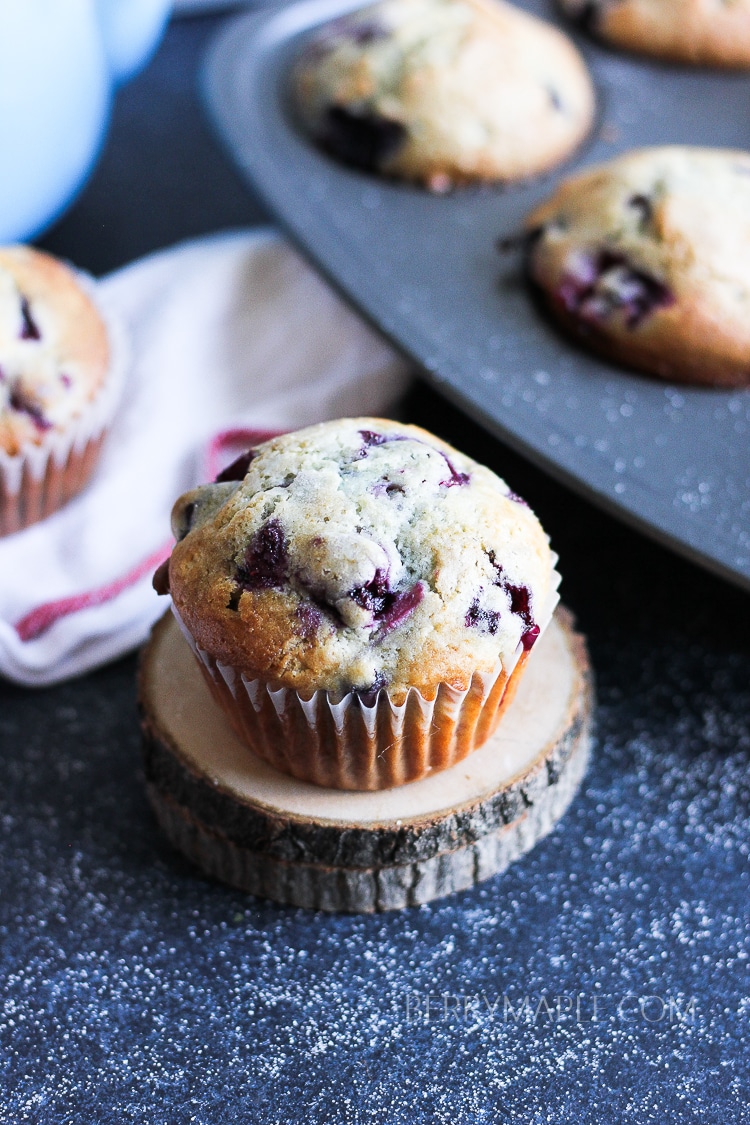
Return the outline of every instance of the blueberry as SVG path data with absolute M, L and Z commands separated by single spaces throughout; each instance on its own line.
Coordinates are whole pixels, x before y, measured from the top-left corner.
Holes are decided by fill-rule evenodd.
M 424 586 L 422 582 L 417 582 L 411 589 L 393 595 L 393 599 L 380 616 L 379 622 L 380 626 L 378 636 L 382 638 L 386 634 L 400 625 L 408 618 L 421 602 L 424 596 Z
M 601 0 L 587 0 L 581 6 L 575 17 L 578 23 L 591 33 L 597 31 L 601 7 Z
M 605 250 L 578 261 L 575 269 L 565 274 L 556 295 L 567 312 L 585 324 L 597 325 L 608 319 L 612 313 L 622 310 L 627 328 L 634 330 L 658 308 L 668 307 L 674 303 L 675 297 L 666 286 L 648 273 L 633 266 L 622 253 Z
M 239 456 L 221 471 L 215 478 L 215 483 L 219 483 L 235 481 L 243 481 L 248 469 L 249 465 L 256 455 L 256 450 L 250 449 Z
M 28 299 L 22 296 L 21 302 L 22 328 L 21 326 L 20 338 L 24 340 L 35 340 L 37 341 L 41 339 L 41 333 L 37 325 L 32 316 Z
M 351 591 L 348 596 L 361 608 L 369 612 L 376 618 L 385 613 L 395 596 L 389 589 L 387 572 L 382 568 L 378 568 L 373 578 L 366 584 Z
M 341 106 L 330 106 L 326 113 L 319 140 L 324 148 L 348 164 L 366 171 L 376 171 L 403 146 L 407 137 L 407 129 L 399 122 L 385 117 L 371 110 L 351 110 Z
M 386 435 L 376 432 L 368 430 L 360 430 L 359 433 L 363 440 L 365 448 L 384 444 L 393 439 L 389 439 Z
M 406 591 L 393 591 L 389 585 L 387 572 L 379 567 L 370 582 L 351 591 L 348 596 L 359 606 L 371 614 L 374 622 L 379 626 L 379 637 L 400 625 L 414 610 L 424 597 L 424 587 L 420 581 Z
M 368 430 L 360 430 L 359 433 L 363 440 L 362 446 L 356 455 L 354 460 L 359 460 L 367 457 L 369 448 L 380 446 L 389 443 L 409 440 L 406 435 L 387 435 Z
M 511 602 L 511 612 L 521 617 L 525 624 L 531 625 L 530 599 L 530 591 L 526 586 L 520 585 L 513 585 L 509 583 L 503 583 L 504 588 L 510 596 Z
M 627 201 L 627 205 L 639 213 L 639 221 L 642 226 L 646 226 L 653 216 L 653 207 L 651 201 L 647 195 L 641 193 L 637 193 L 630 196 Z
M 12 409 L 26 414 L 31 417 L 38 428 L 42 430 L 46 430 L 51 428 L 52 424 L 45 416 L 41 407 L 24 393 L 18 386 L 14 387 L 9 396 L 9 404 Z
M 152 586 L 158 595 L 165 595 L 170 592 L 169 573 L 169 558 L 159 565 L 152 578 Z
M 539 626 L 534 622 L 531 610 L 531 595 L 528 587 L 521 585 L 515 585 L 503 580 L 502 586 L 509 595 L 511 602 L 511 612 L 520 617 L 525 627 L 520 639 L 524 650 L 530 649 L 538 637 L 540 632 Z
M 317 632 L 323 620 L 323 615 L 318 607 L 311 602 L 306 601 L 297 606 L 295 612 L 295 616 L 299 624 L 299 632 L 305 638 L 313 637 Z
M 193 521 L 196 510 L 196 502 L 189 502 L 179 506 L 179 518 L 173 519 L 173 532 L 175 532 L 175 538 L 179 541 L 185 538 L 192 529 Z
M 353 694 L 365 707 L 373 707 L 377 701 L 378 694 L 381 689 L 387 686 L 388 682 L 387 678 L 382 671 L 378 671 L 370 685 L 363 689 L 354 689 Z
M 288 570 L 287 545 L 282 525 L 278 519 L 270 519 L 256 532 L 246 550 L 243 564 L 238 567 L 236 576 L 238 584 L 245 590 L 265 589 L 282 586 L 287 578 Z
M 495 611 L 489 610 L 481 607 L 479 596 L 472 603 L 465 617 L 465 626 L 470 627 L 477 628 L 482 632 L 494 635 L 497 631 L 500 618 L 500 614 Z
M 520 639 L 525 650 L 532 647 L 539 635 L 540 629 L 533 619 L 531 608 L 531 594 L 529 588 L 521 584 L 513 584 L 506 578 L 502 567 L 496 560 L 495 551 L 488 551 L 488 558 L 496 573 L 494 584 L 502 589 L 509 596 L 511 613 L 519 617 L 525 627 Z M 493 635 L 496 633 L 501 615 L 497 612 L 482 607 L 480 596 L 476 596 L 465 617 L 465 627 L 474 627 Z

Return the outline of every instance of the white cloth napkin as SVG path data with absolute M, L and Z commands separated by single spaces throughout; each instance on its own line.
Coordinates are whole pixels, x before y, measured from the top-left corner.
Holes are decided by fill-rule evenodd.
M 216 436 L 228 428 L 280 431 L 339 416 L 386 413 L 406 387 L 408 367 L 274 231 L 255 231 L 220 235 L 188 243 L 141 260 L 99 282 L 103 299 L 123 318 L 131 336 L 132 363 L 121 404 L 94 479 L 82 495 L 46 521 L 0 541 L 0 674 L 25 685 L 44 685 L 72 677 L 115 658 L 142 642 L 168 603 L 151 589 L 152 572 L 171 547 L 169 515 L 176 496 L 217 471 L 211 459 L 232 460 L 231 443 L 249 445 L 245 434 Z

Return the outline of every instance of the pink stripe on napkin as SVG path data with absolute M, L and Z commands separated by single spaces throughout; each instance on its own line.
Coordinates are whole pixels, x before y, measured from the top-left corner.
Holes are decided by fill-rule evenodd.
M 97 589 L 43 604 L 30 612 L 15 625 L 15 630 L 22 641 L 29 641 L 38 637 L 60 619 L 78 611 L 102 604 L 112 599 L 134 584 L 162 563 L 171 553 L 173 542 L 171 538 L 168 542 L 163 544 L 158 550 L 137 565 L 123 576 Z
M 15 626 L 15 630 L 22 642 L 34 640 L 60 619 L 85 609 L 100 605 L 116 597 L 158 567 L 171 553 L 173 543 L 171 539 L 121 577 L 96 589 L 40 605 L 22 618 Z M 205 475 L 208 480 L 213 480 L 223 468 L 248 448 L 277 436 L 283 431 L 270 431 L 245 428 L 231 428 L 219 432 L 207 445 L 205 460 Z
M 273 430 L 261 430 L 246 428 L 229 428 L 218 433 L 207 446 L 205 461 L 205 476 L 207 480 L 214 480 L 221 470 L 225 468 L 235 459 L 250 448 L 278 436 L 285 431 Z

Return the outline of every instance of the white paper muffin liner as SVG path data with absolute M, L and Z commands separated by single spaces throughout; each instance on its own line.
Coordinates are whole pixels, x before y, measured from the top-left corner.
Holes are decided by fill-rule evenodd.
M 76 271 L 76 279 L 94 304 L 106 327 L 109 349 L 109 366 L 98 392 L 81 414 L 67 425 L 64 431 L 52 430 L 42 436 L 38 443 L 27 442 L 18 453 L 12 455 L 0 448 L 0 535 L 6 535 L 19 530 L 53 513 L 74 496 L 85 486 L 96 464 L 103 440 L 118 406 L 130 357 L 130 347 L 125 327 L 121 320 L 102 299 L 95 282 L 89 275 Z
M 381 688 L 366 701 L 361 693 L 351 692 L 338 700 L 322 688 L 307 696 L 287 687 L 244 675 L 238 668 L 220 662 L 195 642 L 173 605 L 173 613 L 195 655 L 213 695 L 226 714 L 236 734 L 259 757 L 283 773 L 320 786 L 349 790 L 379 790 L 414 781 L 455 764 L 487 741 L 512 698 L 532 649 L 526 650 L 520 642 L 508 666 L 498 663 L 492 671 L 475 673 L 467 690 L 460 690 L 441 682 L 431 699 L 414 687 L 393 695 L 388 688 Z M 550 594 L 539 621 L 540 636 L 551 619 L 558 600 L 559 573 L 553 569 Z

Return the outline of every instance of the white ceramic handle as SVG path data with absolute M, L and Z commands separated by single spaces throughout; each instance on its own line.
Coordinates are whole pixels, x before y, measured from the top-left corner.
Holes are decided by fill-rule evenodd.
M 158 43 L 172 5 L 170 0 L 97 0 L 101 30 L 112 77 L 115 82 L 120 82 L 129 77 L 144 64 Z

